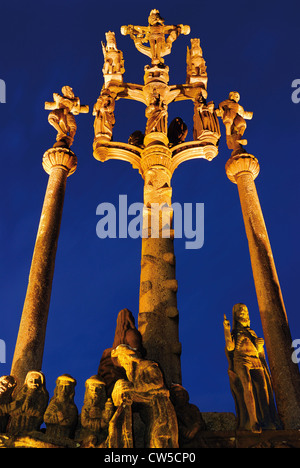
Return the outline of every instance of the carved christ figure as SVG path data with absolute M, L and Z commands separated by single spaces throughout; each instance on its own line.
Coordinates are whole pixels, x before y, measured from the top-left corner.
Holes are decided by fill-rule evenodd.
M 148 19 L 148 26 L 136 26 L 130 25 L 121 27 L 121 33 L 125 35 L 129 34 L 134 41 L 136 48 L 142 53 L 150 57 L 153 65 L 161 64 L 164 63 L 163 56 L 167 55 L 171 52 L 172 44 L 180 34 L 189 34 L 190 30 L 190 27 L 182 24 L 169 26 L 164 25 L 164 20 L 160 15 L 158 10 L 155 9 L 150 12 Z M 149 47 L 143 44 L 149 42 Z M 165 38 L 166 34 L 169 37 Z

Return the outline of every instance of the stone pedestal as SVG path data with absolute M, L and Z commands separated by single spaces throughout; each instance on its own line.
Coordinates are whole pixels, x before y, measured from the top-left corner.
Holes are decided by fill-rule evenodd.
M 270 244 L 254 180 L 259 172 L 259 164 L 255 157 L 245 152 L 231 157 L 225 167 L 227 176 L 233 183 L 237 184 L 249 249 L 254 280 L 268 358 L 272 377 L 278 412 L 285 429 L 300 429 L 300 376 L 298 367 L 291 359 L 292 350 L 291 345 L 292 341 L 283 299 Z
M 36 239 L 32 260 L 27 290 L 12 364 L 11 373 L 17 380 L 18 387 L 23 384 L 27 372 L 31 370 L 41 370 L 48 314 L 57 246 L 62 214 L 67 177 L 76 170 L 77 159 L 74 153 L 68 149 L 59 147 L 48 150 L 43 156 L 43 168 L 49 174 L 49 178 Z

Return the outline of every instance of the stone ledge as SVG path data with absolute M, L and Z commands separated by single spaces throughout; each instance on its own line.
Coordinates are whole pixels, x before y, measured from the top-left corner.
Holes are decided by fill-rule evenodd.
M 205 423 L 206 427 L 208 431 L 234 431 L 236 428 L 236 418 L 234 414 L 230 412 L 201 412 L 202 417 Z
M 300 431 L 294 430 L 270 430 L 257 434 L 252 433 L 249 431 L 203 431 L 201 434 L 202 442 L 201 447 L 204 448 L 300 448 Z
M 276 430 L 272 431 L 264 431 L 259 434 L 255 434 L 248 431 L 202 431 L 199 435 L 197 446 L 179 447 L 183 450 L 187 449 L 191 450 L 199 448 L 300 448 L 300 431 L 290 430 Z M 5 434 L 0 434 L 0 448 L 80 448 L 80 444 L 75 441 L 70 439 L 52 440 L 47 437 L 41 432 L 34 432 L 18 437 Z

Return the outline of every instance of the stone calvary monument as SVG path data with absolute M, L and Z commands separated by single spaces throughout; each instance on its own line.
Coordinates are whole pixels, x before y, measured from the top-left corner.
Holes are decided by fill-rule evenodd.
M 52 102 L 45 102 L 45 109 L 50 111 L 48 120 L 57 132 L 56 143 L 43 155 L 43 167 L 49 177 L 33 255 L 28 286 L 10 375 L 0 378 L 0 443 L 1 447 L 74 448 L 180 448 L 300 447 L 300 376 L 298 366 L 291 359 L 291 334 L 270 244 L 255 184 L 260 169 L 257 158 L 246 151 L 246 120 L 252 120 L 253 114 L 241 107 L 239 93 L 232 90 L 227 98 L 217 106 L 207 99 L 207 69 L 199 39 L 193 38 L 187 48 L 185 84 L 169 85 L 169 69 L 163 57 L 171 53 L 173 42 L 191 31 L 187 25 L 166 25 L 158 10 L 151 10 L 146 26 L 121 26 L 121 35 L 129 35 L 138 51 L 148 57 L 150 63 L 144 67 L 144 84 L 126 83 L 123 53 L 117 48 L 115 32 L 106 32 L 106 43 L 102 43 L 104 59 L 103 71 L 104 83 L 93 108 L 94 124 L 93 156 L 102 163 L 112 158 L 127 161 L 139 172 L 144 181 L 144 205 L 138 324 L 128 308 L 119 312 L 111 348 L 104 350 L 97 370 L 86 382 L 84 405 L 79 410 L 74 403 L 76 379 L 68 374 L 57 377 L 55 392 L 50 400 L 42 370 L 44 345 L 57 246 L 67 179 L 76 170 L 77 158 L 71 148 L 77 128 L 75 115 L 89 112 L 89 106 L 82 104 L 70 86 L 64 86 L 60 94 L 54 93 Z M 231 154 L 225 166 L 226 175 L 238 188 L 264 337 L 258 337 L 250 327 L 249 313 L 245 304 L 233 305 L 232 327 L 224 312 L 224 337 L 228 368 L 229 383 L 236 407 L 236 415 L 205 414 L 189 401 L 189 395 L 182 382 L 178 325 L 179 312 L 177 306 L 171 181 L 174 170 L 185 161 L 202 158 L 211 161 L 217 156 L 220 137 L 219 118 L 225 126 L 226 141 Z M 115 120 L 114 110 L 119 99 L 135 100 L 145 104 L 146 128 L 134 131 L 125 142 L 117 142 L 112 139 Z M 187 126 L 179 116 L 168 124 L 168 106 L 175 101 L 190 100 L 194 103 L 193 140 L 187 142 Z

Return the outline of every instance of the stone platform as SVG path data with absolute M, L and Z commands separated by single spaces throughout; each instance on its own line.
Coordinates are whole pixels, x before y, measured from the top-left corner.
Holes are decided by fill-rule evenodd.
M 300 431 L 284 430 L 272 430 L 268 431 L 264 431 L 259 434 L 255 434 L 248 431 L 206 431 L 202 434 L 203 440 L 203 448 L 300 448 Z
M 248 431 L 203 431 L 201 434 L 201 442 L 197 447 L 179 448 L 179 450 L 190 451 L 194 449 L 205 448 L 300 448 L 300 431 L 275 430 L 273 431 L 264 431 L 259 434 L 254 434 Z M 30 433 L 26 436 L 14 437 L 3 434 L 0 435 L 0 448 L 81 448 L 79 443 L 73 440 L 67 439 L 58 441 L 50 440 L 42 433 Z M 128 449 L 123 449 L 124 453 Z

